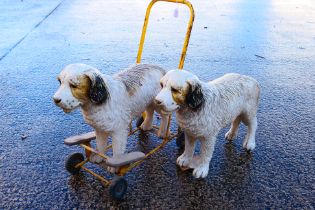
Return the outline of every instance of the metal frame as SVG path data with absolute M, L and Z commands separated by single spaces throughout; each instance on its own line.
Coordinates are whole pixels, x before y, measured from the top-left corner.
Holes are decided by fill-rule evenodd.
M 184 42 L 181 55 L 180 60 L 178 67 L 178 69 L 182 69 L 183 68 L 186 54 L 191 33 L 192 28 L 195 15 L 194 14 L 194 10 L 192 5 L 189 1 L 183 0 L 152 0 L 148 6 L 146 12 L 141 36 L 140 41 L 137 57 L 136 63 L 140 63 L 142 55 L 145 37 L 146 35 L 147 26 L 149 21 L 149 17 L 151 10 L 151 9 L 156 2 L 167 2 L 178 3 L 187 5 L 190 11 L 190 17 Z
M 146 12 L 139 46 L 136 63 L 140 63 L 147 29 L 149 18 L 150 13 L 153 6 L 156 2 L 165 2 L 178 3 L 187 5 L 190 11 L 190 17 L 185 38 L 179 63 L 178 68 L 180 71 L 183 67 L 185 58 L 189 41 L 194 19 L 194 10 L 192 5 L 189 1 L 183 0 L 152 0 L 148 6 Z M 168 120 L 167 130 L 167 134 L 160 145 L 153 149 L 145 155 L 144 159 L 138 161 L 124 166 L 120 167 L 116 173 L 116 175 L 120 176 L 124 176 L 124 175 L 135 167 L 141 164 L 146 158 L 160 150 L 166 144 L 171 140 L 177 136 L 177 134 L 170 133 L 170 129 L 171 115 Z M 106 179 L 85 167 L 84 165 L 89 162 L 89 158 L 91 153 L 95 153 L 105 159 L 106 161 L 109 157 L 103 154 L 99 153 L 91 147 L 90 142 L 78 145 L 84 148 L 87 159 L 76 165 L 75 168 L 81 168 L 95 177 L 101 181 L 105 186 L 109 186 L 111 184 L 111 180 Z M 133 131 L 131 127 L 131 133 L 130 131 L 129 136 L 137 132 L 139 128 L 134 129 Z M 110 150 L 113 145 L 107 145 L 106 151 Z M 157 130 L 157 125 L 153 127 Z M 143 114 L 144 119 L 146 114 Z

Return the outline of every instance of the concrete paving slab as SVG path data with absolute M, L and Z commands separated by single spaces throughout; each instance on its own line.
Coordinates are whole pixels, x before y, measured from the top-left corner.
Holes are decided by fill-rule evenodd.
M 55 1 L 57 0 L 49 1 L 22 1 L 24 0 L 16 1 L 4 0 L 0 2 L 0 29 L 1 27 L 0 35 L 1 39 L 0 46 L 0 61 L 13 49 L 32 31 L 37 27 L 60 5 L 62 1 Z

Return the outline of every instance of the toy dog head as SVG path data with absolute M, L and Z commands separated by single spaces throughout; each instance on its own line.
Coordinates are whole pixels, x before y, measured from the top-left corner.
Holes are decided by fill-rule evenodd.
M 83 105 L 90 103 L 98 105 L 104 103 L 109 97 L 109 93 L 103 78 L 102 77 L 100 71 L 90 66 L 83 64 L 70 64 L 63 69 L 57 78 L 60 83 L 60 86 L 53 97 L 55 104 L 63 109 L 66 113 L 70 112 L 76 108 Z
M 176 110 L 182 107 L 188 107 L 194 111 L 200 108 L 204 101 L 204 97 L 201 88 L 200 79 L 199 81 L 198 77 L 185 70 L 172 70 L 167 72 L 165 76 L 161 78 L 160 82 L 162 89 L 155 99 L 156 104 L 160 106 L 164 112 L 168 113 Z

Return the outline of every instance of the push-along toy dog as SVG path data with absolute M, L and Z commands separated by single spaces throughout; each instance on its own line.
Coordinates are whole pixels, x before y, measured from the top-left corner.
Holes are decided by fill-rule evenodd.
M 145 131 L 152 129 L 152 123 L 154 110 L 160 112 L 154 104 L 154 98 L 160 90 L 159 80 L 165 73 L 164 69 L 157 66 L 146 64 L 139 64 L 131 67 L 112 76 L 103 74 L 95 68 L 84 64 L 70 64 L 63 69 L 58 77 L 60 86 L 53 98 L 57 106 L 61 107 L 66 112 L 70 112 L 80 106 L 85 121 L 95 129 L 97 148 L 98 153 L 104 154 L 109 136 L 112 136 L 113 158 L 121 155 L 125 152 L 128 134 L 129 134 L 129 125 L 134 118 L 140 116 L 145 111 L 146 117 L 140 128 Z M 163 138 L 166 134 L 168 115 L 161 114 L 161 125 L 157 135 Z M 90 158 L 90 162 L 101 163 L 102 157 L 93 154 Z M 114 172 L 114 168 L 109 168 L 110 172 Z
M 222 77 L 207 83 L 200 81 L 198 77 L 187 71 L 171 70 L 161 80 L 162 91 L 156 96 L 156 102 L 162 108 L 164 113 L 170 113 L 176 110 L 176 118 L 179 125 L 184 131 L 185 135 L 185 148 L 184 152 L 177 160 L 177 164 L 182 167 L 186 167 L 194 169 L 192 174 L 197 178 L 203 178 L 207 176 L 209 168 L 209 164 L 213 153 L 217 135 L 221 129 L 232 123 L 229 131 L 224 135 L 227 140 L 233 140 L 237 135 L 240 122 L 243 122 L 247 127 L 247 134 L 243 142 L 243 147 L 248 150 L 253 150 L 255 147 L 255 134 L 257 126 L 257 120 L 256 116 L 260 92 L 260 87 L 258 82 L 250 77 L 237 74 L 227 74 Z M 201 143 L 201 154 L 194 157 L 195 146 L 197 138 Z

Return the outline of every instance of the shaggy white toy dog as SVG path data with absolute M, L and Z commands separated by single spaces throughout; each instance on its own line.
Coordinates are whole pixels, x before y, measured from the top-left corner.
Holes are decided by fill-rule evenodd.
M 58 77 L 60 84 L 59 88 L 53 97 L 55 104 L 61 108 L 67 113 L 80 106 L 85 121 L 95 129 L 96 135 L 97 150 L 103 154 L 108 140 L 108 136 L 112 136 L 113 157 L 123 154 L 125 151 L 129 129 L 130 122 L 136 117 L 141 116 L 142 112 L 146 111 L 146 117 L 144 121 L 141 125 L 142 130 L 151 130 L 154 110 L 161 113 L 154 103 L 154 98 L 160 90 L 160 80 L 165 73 L 163 69 L 157 66 L 146 64 L 139 64 L 131 67 L 112 76 L 102 74 L 99 70 L 88 65 L 82 64 L 70 64 L 63 69 Z M 168 115 L 161 114 L 161 125 L 158 132 L 158 137 L 165 137 L 167 128 L 167 123 Z M 96 155 L 92 155 L 90 161 L 99 163 L 103 159 Z M 113 173 L 114 169 L 110 168 Z
M 243 142 L 243 147 L 252 151 L 255 147 L 255 134 L 257 126 L 257 120 L 256 116 L 260 91 L 260 87 L 258 82 L 250 77 L 237 74 L 227 74 L 222 77 L 207 83 L 200 81 L 198 77 L 187 71 L 171 70 L 161 80 L 161 85 L 162 89 L 156 97 L 156 102 L 163 110 L 165 114 L 175 111 L 178 124 L 185 131 L 185 151 L 177 160 L 177 164 L 182 167 L 186 167 L 194 169 L 192 174 L 197 178 L 203 178 L 207 176 L 209 169 L 209 165 L 214 149 L 216 137 L 220 130 L 225 127 L 230 123 L 232 123 L 230 130 L 225 135 L 226 140 L 231 140 L 237 136 L 239 125 L 241 121 L 248 127 L 247 134 Z M 198 138 L 201 143 L 201 154 L 194 157 L 195 143 Z

